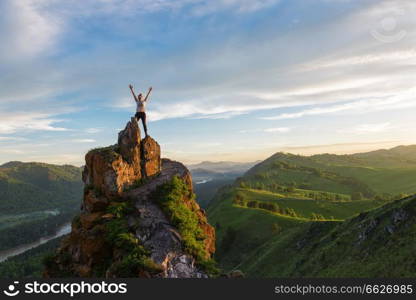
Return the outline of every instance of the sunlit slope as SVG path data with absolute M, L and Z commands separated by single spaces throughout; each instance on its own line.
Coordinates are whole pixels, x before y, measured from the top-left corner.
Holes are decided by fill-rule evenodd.
M 292 186 L 296 188 L 308 189 L 350 195 L 358 192 L 368 199 L 372 199 L 376 197 L 393 197 L 403 193 L 411 194 L 416 193 L 416 146 L 402 146 L 387 150 L 382 150 L 366 153 L 347 155 L 340 155 L 326 154 L 310 156 L 309 157 L 283 153 L 277 153 L 249 170 L 241 181 L 249 187 L 274 191 L 276 186 Z
M 416 277 L 416 258 L 414 254 L 416 249 L 416 197 L 399 200 L 342 222 L 311 222 L 309 226 L 290 235 L 275 236 L 254 251 L 251 256 L 240 263 L 237 267 L 243 270 L 251 277 L 391 277 Z

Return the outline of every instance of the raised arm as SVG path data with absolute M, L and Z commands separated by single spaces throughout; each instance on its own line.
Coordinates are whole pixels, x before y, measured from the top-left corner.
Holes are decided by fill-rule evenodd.
M 130 83 L 129 87 L 133 96 L 136 102 L 137 101 L 138 101 L 133 89 L 133 87 Z
M 150 87 L 146 96 L 144 100 L 145 101 L 147 101 L 150 94 L 152 90 L 152 87 Z

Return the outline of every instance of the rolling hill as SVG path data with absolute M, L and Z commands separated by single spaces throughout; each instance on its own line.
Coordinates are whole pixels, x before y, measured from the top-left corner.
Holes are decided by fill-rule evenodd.
M 395 276 L 402 277 L 416 274 L 413 258 L 409 257 L 409 253 L 416 245 L 414 211 L 416 204 L 415 197 L 405 196 L 416 192 L 416 146 L 402 146 L 389 150 L 384 150 L 352 155 L 338 155 L 322 154 L 308 157 L 290 154 L 278 153 L 253 167 L 243 176 L 235 181 L 234 185 L 221 188 L 208 208 L 209 221 L 216 226 L 218 250 L 216 258 L 225 270 L 240 269 L 250 277 L 339 277 L 343 276 L 350 277 L 362 276 L 377 277 Z M 397 225 L 394 220 L 398 211 L 405 211 L 407 225 L 399 230 L 393 229 Z M 401 260 L 407 259 L 413 267 L 388 267 L 397 263 Z M 365 242 L 357 244 L 357 236 L 366 236 Z M 383 245 L 387 245 L 391 250 L 383 250 Z M 340 257 L 345 257 L 345 261 L 338 261 Z M 373 236 L 372 231 L 380 233 Z M 347 262 L 353 266 L 348 269 Z

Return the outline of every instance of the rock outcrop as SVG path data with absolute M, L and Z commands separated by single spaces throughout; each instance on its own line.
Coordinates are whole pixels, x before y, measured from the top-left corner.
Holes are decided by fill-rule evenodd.
M 173 278 L 208 278 L 206 267 L 215 251 L 215 229 L 208 224 L 205 213 L 194 200 L 192 188 L 192 179 L 190 173 L 184 165 L 178 162 L 160 158 L 161 150 L 157 142 L 149 136 L 141 140 L 139 126 L 133 118 L 119 134 L 117 144 L 106 148 L 91 150 L 86 156 L 86 164 L 83 175 L 85 186 L 84 197 L 80 215 L 73 220 L 71 233 L 63 241 L 56 254 L 46 262 L 45 277 L 65 277 L 69 276 L 90 277 L 150 277 Z M 167 188 L 174 179 L 184 187 L 179 195 L 175 193 L 176 205 L 185 211 L 195 222 L 195 239 L 189 240 L 189 230 L 182 236 L 183 224 L 178 226 L 181 220 L 163 204 L 170 199 L 159 199 L 158 190 Z

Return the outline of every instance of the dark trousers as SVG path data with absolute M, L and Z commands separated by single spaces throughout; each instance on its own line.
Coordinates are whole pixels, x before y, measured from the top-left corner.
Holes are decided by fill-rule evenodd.
M 146 113 L 144 112 L 137 112 L 135 115 L 136 120 L 138 121 L 142 120 L 143 127 L 145 132 L 146 137 L 147 136 L 147 132 L 146 117 Z

